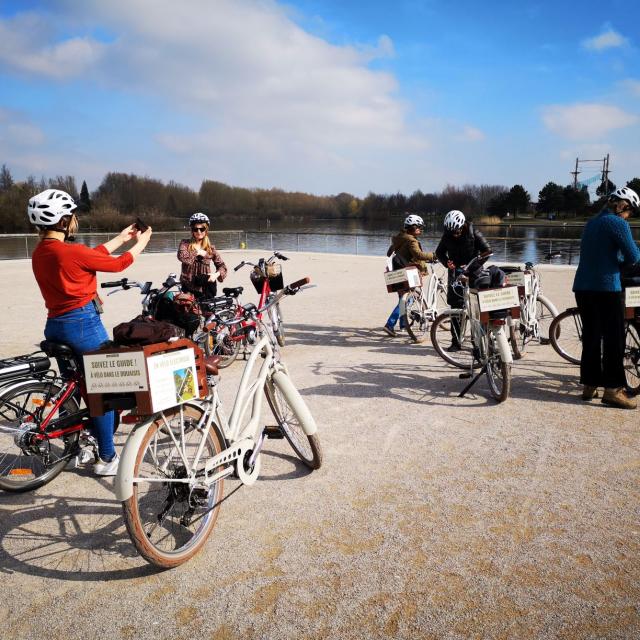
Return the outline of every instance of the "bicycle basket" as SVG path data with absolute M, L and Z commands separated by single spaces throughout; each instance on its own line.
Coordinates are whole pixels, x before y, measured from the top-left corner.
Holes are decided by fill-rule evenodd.
M 252 283 L 258 294 L 261 294 L 264 280 L 264 278 L 259 268 L 255 267 L 250 274 L 250 279 Z
M 269 284 L 272 291 L 277 291 L 283 289 L 284 287 L 283 277 L 281 264 L 277 263 L 272 263 L 267 265 L 266 269 L 269 280 Z

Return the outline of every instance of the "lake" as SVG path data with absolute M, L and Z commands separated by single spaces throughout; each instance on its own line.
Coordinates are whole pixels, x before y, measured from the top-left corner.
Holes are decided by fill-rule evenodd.
M 221 222 L 211 234 L 215 244 L 220 250 L 237 249 L 243 244 L 248 249 L 291 251 L 306 251 L 364 255 L 385 255 L 391 238 L 402 225 L 402 217 L 396 221 L 332 220 L 309 220 L 305 219 L 256 223 L 251 222 L 250 230 L 237 230 L 237 222 L 226 223 Z M 494 251 L 496 261 L 568 264 L 577 264 L 579 253 L 579 242 L 582 226 L 532 226 L 500 225 L 492 226 L 478 225 Z M 0 235 L 0 259 L 29 258 L 38 240 L 37 235 Z M 175 232 L 155 232 L 146 250 L 152 252 L 175 252 L 181 238 L 188 237 L 188 229 Z M 432 224 L 426 228 L 421 240 L 424 250 L 434 251 L 442 233 Z M 95 246 L 115 234 L 88 233 L 78 235 L 78 240 L 90 246 Z M 632 228 L 635 239 L 640 241 L 640 228 Z

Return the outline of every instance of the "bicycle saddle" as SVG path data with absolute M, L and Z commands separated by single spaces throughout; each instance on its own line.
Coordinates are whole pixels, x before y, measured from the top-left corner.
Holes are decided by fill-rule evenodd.
M 59 343 L 47 340 L 45 340 L 40 343 L 40 349 L 50 357 L 57 357 L 69 359 L 75 357 L 75 353 L 69 345 L 63 343 Z
M 233 288 L 223 288 L 223 293 L 225 296 L 229 296 L 237 298 L 243 291 L 244 288 L 241 286 Z
M 218 375 L 219 371 L 218 363 L 219 363 L 221 359 L 220 356 L 208 356 L 204 358 L 206 373 L 210 375 Z

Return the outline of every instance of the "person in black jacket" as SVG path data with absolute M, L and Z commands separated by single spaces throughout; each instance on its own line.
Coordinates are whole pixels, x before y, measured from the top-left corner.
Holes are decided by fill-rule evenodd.
M 492 252 L 482 233 L 474 228 L 471 222 L 466 221 L 465 215 L 461 211 L 453 210 L 447 213 L 444 220 L 444 233 L 435 251 L 436 257 L 448 270 L 448 280 L 447 303 L 453 308 L 463 308 L 463 298 L 452 288 L 452 284 L 465 266 L 474 258 L 481 256 L 487 256 Z M 459 340 L 459 323 L 452 320 L 451 326 L 452 338 L 452 343 L 448 350 L 457 352 L 461 347 Z

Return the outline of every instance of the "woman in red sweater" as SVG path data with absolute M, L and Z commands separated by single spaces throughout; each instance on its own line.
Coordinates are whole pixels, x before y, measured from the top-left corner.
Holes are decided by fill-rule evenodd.
M 127 268 L 143 250 L 151 237 L 151 227 L 142 233 L 132 224 L 114 238 L 95 248 L 67 242 L 78 230 L 78 221 L 75 214 L 76 204 L 68 193 L 54 189 L 48 189 L 30 199 L 28 206 L 28 218 L 40 231 L 41 240 L 32 254 L 32 268 L 48 312 L 45 333 L 45 339 L 68 344 L 78 355 L 97 349 L 110 339 L 100 319 L 101 306 L 97 291 L 96 272 L 120 272 Z M 92 419 L 92 433 L 98 442 L 99 461 L 93 466 L 97 475 L 109 476 L 117 474 L 118 461 L 113 442 L 115 412 L 111 411 Z M 137 240 L 133 247 L 118 257 L 109 255 L 133 238 Z

